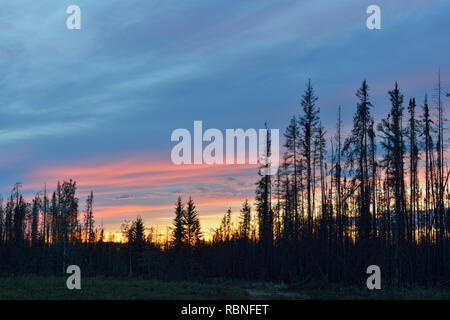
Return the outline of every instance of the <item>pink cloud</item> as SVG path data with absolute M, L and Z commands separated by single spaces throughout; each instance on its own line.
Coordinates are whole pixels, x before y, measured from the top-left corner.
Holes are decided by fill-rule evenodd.
M 257 165 L 175 165 L 170 162 L 161 160 L 153 160 L 145 156 L 137 156 L 111 161 L 97 159 L 73 165 L 55 166 L 47 166 L 39 168 L 30 174 L 31 183 L 24 186 L 28 190 L 40 190 L 45 180 L 49 190 L 55 187 L 57 181 L 72 179 L 77 181 L 78 197 L 86 197 L 90 189 L 94 191 L 94 206 L 96 222 L 103 222 L 106 231 L 117 231 L 124 219 L 133 219 L 139 214 L 150 223 L 158 222 L 164 224 L 170 224 L 176 199 L 179 194 L 186 200 L 190 194 L 194 199 L 201 217 L 208 217 L 208 228 L 217 220 L 212 215 L 225 211 L 228 206 L 238 207 L 250 192 L 253 193 Z M 80 211 L 85 204 L 80 200 Z

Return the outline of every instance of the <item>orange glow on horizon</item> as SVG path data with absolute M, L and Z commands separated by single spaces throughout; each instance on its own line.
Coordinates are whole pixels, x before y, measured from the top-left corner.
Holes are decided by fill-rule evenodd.
M 224 164 L 214 165 L 174 165 L 170 161 L 154 160 L 144 156 L 136 156 L 107 162 L 102 159 L 94 159 L 81 164 L 37 168 L 30 176 L 32 182 L 24 185 L 23 190 L 41 190 L 45 180 L 50 197 L 58 181 L 73 179 L 77 182 L 77 195 L 80 199 L 80 218 L 84 207 L 84 199 L 93 189 L 94 193 L 94 214 L 97 225 L 103 225 L 106 234 L 114 233 L 114 241 L 121 242 L 120 225 L 126 220 L 132 220 L 141 215 L 148 227 L 153 226 L 164 229 L 171 226 L 176 199 L 180 194 L 185 202 L 191 194 L 195 202 L 201 222 L 203 232 L 209 239 L 211 230 L 217 227 L 223 215 L 231 205 L 236 212 L 246 198 L 252 200 L 254 192 L 254 183 L 257 178 L 256 171 L 257 165 L 251 164 L 229 165 Z

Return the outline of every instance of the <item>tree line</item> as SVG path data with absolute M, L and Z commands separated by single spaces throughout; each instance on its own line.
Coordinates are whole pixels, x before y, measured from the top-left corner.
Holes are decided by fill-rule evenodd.
M 180 196 L 175 203 L 173 225 L 165 242 L 156 241 L 158 234 L 139 217 L 122 225 L 123 244 L 105 238 L 103 228 L 95 226 L 93 210 L 94 197 L 91 191 L 80 218 L 75 181 L 63 181 L 48 198 L 46 188 L 27 203 L 20 192 L 21 184 L 16 184 L 5 204 L 0 203 L 0 273 L 32 273 L 61 274 L 69 264 L 79 264 L 84 274 L 116 276 L 128 275 L 169 280 L 214 277 L 253 280 L 296 282 L 319 281 L 358 284 L 366 278 L 365 270 L 370 264 L 380 265 L 384 282 L 391 286 L 450 283 L 450 195 L 448 181 L 450 172 L 445 156 L 445 129 L 444 94 L 439 77 L 432 108 L 426 94 L 419 108 L 414 97 L 406 101 L 397 83 L 386 93 L 390 103 L 390 112 L 376 124 L 372 112 L 375 107 L 370 98 L 369 84 L 364 80 L 356 92 L 356 107 L 351 131 L 345 137 L 340 105 L 336 110 L 337 120 L 336 127 L 330 139 L 320 120 L 318 100 L 311 82 L 307 82 L 300 104 L 299 114 L 292 117 L 284 133 L 284 152 L 281 164 L 274 176 L 262 175 L 260 171 L 271 166 L 268 162 L 260 164 L 254 202 L 245 199 L 235 224 L 232 218 L 232 211 L 228 209 L 210 241 L 203 239 L 196 205 L 191 197 L 185 203 Z
M 373 104 L 370 99 L 368 82 L 364 80 L 356 93 L 357 100 L 352 129 L 347 137 L 343 136 L 341 110 L 338 106 L 335 133 L 327 143 L 314 90 L 310 80 L 307 84 L 301 102 L 301 113 L 297 116 L 293 116 L 284 134 L 285 139 L 283 161 L 275 177 L 261 175 L 256 187 L 255 216 L 255 231 L 251 243 L 254 264 L 239 274 L 244 277 L 249 272 L 263 279 L 291 280 L 312 278 L 340 282 L 360 282 L 365 276 L 365 269 L 374 263 L 380 266 L 386 282 L 394 286 L 416 283 L 450 282 L 450 249 L 449 245 L 450 223 L 449 205 L 450 197 L 448 182 L 450 172 L 445 157 L 445 121 L 442 86 L 439 76 L 434 117 L 426 94 L 420 111 L 412 96 L 405 107 L 404 97 L 397 83 L 388 92 L 391 108 L 386 117 L 376 124 L 372 115 Z M 249 204 L 247 200 L 243 205 L 239 224 L 233 232 L 229 232 L 230 211 L 225 215 L 214 241 L 216 246 L 224 247 L 244 241 L 248 247 Z M 269 167 L 271 163 L 264 163 L 262 167 Z

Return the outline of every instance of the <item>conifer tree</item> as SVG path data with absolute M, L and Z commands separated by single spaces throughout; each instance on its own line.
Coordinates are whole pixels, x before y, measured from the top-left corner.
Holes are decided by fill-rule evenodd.
M 315 161 L 313 154 L 314 135 L 315 136 L 319 119 L 318 116 L 319 111 L 316 107 L 316 103 L 318 99 L 314 94 L 314 90 L 311 84 L 311 80 L 308 80 L 305 91 L 302 97 L 301 104 L 303 110 L 303 114 L 300 118 L 299 122 L 301 130 L 301 135 L 302 155 L 304 158 L 306 170 L 306 174 L 305 178 L 306 182 L 307 212 L 307 224 L 308 236 L 312 236 L 313 220 L 313 188 L 312 184 L 314 183 L 313 178 L 313 165 Z
M 370 213 L 369 209 L 370 205 L 369 201 L 370 197 L 369 188 L 369 150 L 370 138 L 369 133 L 373 124 L 373 119 L 370 110 L 373 106 L 369 99 L 369 87 L 365 79 L 356 94 L 359 100 L 357 104 L 357 109 L 353 119 L 353 127 L 350 135 L 345 141 L 343 151 L 347 157 L 347 165 L 350 169 L 351 174 L 353 175 L 352 184 L 359 189 L 358 200 L 359 226 L 359 237 L 364 240 L 369 239 L 370 227 Z
M 185 243 L 189 246 L 192 247 L 197 245 L 201 239 L 201 228 L 199 219 L 197 211 L 193 199 L 189 197 L 184 214 Z
M 248 240 L 250 235 L 251 219 L 251 208 L 249 203 L 247 199 L 246 199 L 242 205 L 242 207 L 240 211 L 240 224 L 239 222 L 240 237 L 245 240 Z
M 175 212 L 175 217 L 173 221 L 173 230 L 172 239 L 174 246 L 178 248 L 182 246 L 185 236 L 185 211 L 181 196 L 179 196 L 176 203 Z

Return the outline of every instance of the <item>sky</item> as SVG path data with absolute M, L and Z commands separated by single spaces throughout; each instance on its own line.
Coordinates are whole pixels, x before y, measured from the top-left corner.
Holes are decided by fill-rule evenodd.
M 300 99 L 309 78 L 319 99 L 320 117 L 330 136 L 334 133 L 338 106 L 342 106 L 344 129 L 349 131 L 356 106 L 355 92 L 364 78 L 368 81 L 375 119 L 383 118 L 389 110 L 388 92 L 397 80 L 406 100 L 413 95 L 420 105 L 426 92 L 432 98 L 439 68 L 445 90 L 450 91 L 450 2 L 445 0 L 376 1 L 354 0 L 257 0 L 253 1 L 223 0 L 158 1 L 150 0 L 104 1 L 78 0 L 38 1 L 24 0 L 0 2 L 0 193 L 7 198 L 15 182 L 22 182 L 24 194 L 30 197 L 44 188 L 54 189 L 58 180 L 76 179 L 82 211 L 88 192 L 94 190 L 94 213 L 97 224 L 101 223 L 107 232 L 119 232 L 121 223 L 141 215 L 147 224 L 164 230 L 172 221 L 174 204 L 178 195 L 195 199 L 205 233 L 212 230 L 229 206 L 236 216 L 245 197 L 253 200 L 257 177 L 255 165 L 173 165 L 169 155 L 175 143 L 169 139 L 176 128 L 193 129 L 193 120 L 202 120 L 204 128 L 216 128 L 224 132 L 228 128 L 263 128 L 265 122 L 282 133 L 293 115 L 300 115 Z M 381 30 L 368 30 L 366 7 L 376 3 L 381 9 Z M 81 8 L 81 30 L 66 29 L 67 7 L 74 4 Z

